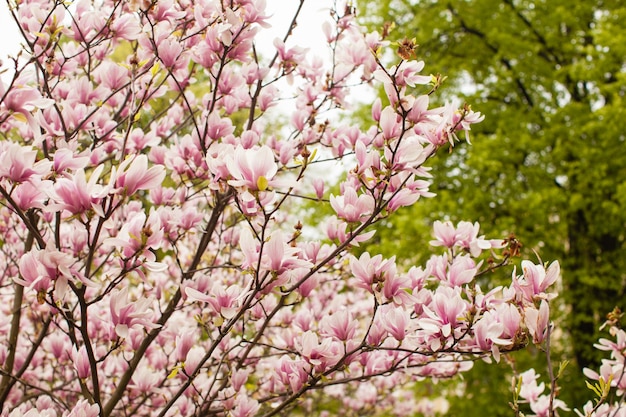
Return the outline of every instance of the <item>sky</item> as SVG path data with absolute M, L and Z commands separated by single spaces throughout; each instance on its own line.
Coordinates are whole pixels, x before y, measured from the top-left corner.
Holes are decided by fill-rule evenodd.
M 301 46 L 316 49 L 319 44 L 324 44 L 324 38 L 320 28 L 323 21 L 329 19 L 329 12 L 334 2 L 331 0 L 307 0 L 304 4 L 303 9 L 298 20 L 298 24 L 294 32 L 294 39 Z M 272 16 L 270 23 L 274 26 L 268 31 L 268 37 L 272 40 L 276 37 L 282 38 L 285 34 L 292 17 L 297 8 L 298 0 L 267 0 L 267 6 L 266 10 L 267 14 Z
M 3 3 L 0 3 L 0 59 L 5 62 L 7 55 L 17 53 L 19 49 L 19 42 L 21 37 L 11 16 L 6 1 L 0 0 Z

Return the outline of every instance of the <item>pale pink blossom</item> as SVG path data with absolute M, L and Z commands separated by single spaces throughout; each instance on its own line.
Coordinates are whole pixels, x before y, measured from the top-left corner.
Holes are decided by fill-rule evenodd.
M 504 240 L 487 240 L 482 236 L 478 236 L 479 228 L 479 224 L 462 221 L 458 223 L 456 227 L 450 222 L 435 221 L 433 227 L 436 240 L 429 241 L 432 246 L 444 246 L 450 248 L 457 246 L 467 250 L 473 257 L 477 256 L 484 250 L 492 248 L 500 248 L 504 246 Z
M 79 378 L 82 379 L 88 378 L 90 376 L 91 372 L 90 362 L 87 353 L 86 347 L 84 345 L 79 349 L 73 348 L 71 356 Z
M 97 417 L 100 413 L 100 408 L 98 404 L 90 404 L 88 400 L 84 399 L 85 400 L 79 400 L 66 417 Z
M 530 308 L 525 311 L 524 321 L 532 337 L 534 343 L 539 344 L 548 336 L 549 316 L 549 306 L 547 300 L 541 300 L 539 309 L 534 308 Z
M 551 263 L 547 269 L 542 265 L 534 264 L 527 260 L 523 260 L 522 265 L 523 276 L 515 277 L 515 271 L 514 273 L 513 286 L 523 297 L 527 301 L 532 302 L 538 299 L 550 299 L 554 297 L 554 294 L 549 294 L 545 291 L 560 277 L 560 267 L 558 262 Z
M 350 266 L 352 273 L 356 279 L 357 286 L 371 292 L 375 291 L 379 284 L 381 289 L 387 277 L 395 275 L 396 273 L 395 257 L 388 259 L 383 259 L 382 255 L 377 255 L 372 258 L 368 252 L 364 252 L 358 259 L 354 257 L 350 257 Z
M 57 293 L 57 298 L 62 298 L 66 291 L 68 282 L 75 280 L 71 268 L 73 259 L 67 254 L 48 247 L 44 250 L 33 249 L 22 256 L 19 262 L 19 271 L 22 278 L 14 278 L 15 282 L 29 289 L 35 289 L 38 293 L 47 292 L 54 283 Z
M 478 271 L 478 266 L 469 256 L 465 255 L 466 256 L 458 256 L 453 259 L 452 263 L 449 267 L 445 278 L 445 282 L 452 286 L 461 286 L 472 281 Z
M 125 159 L 119 166 L 114 176 L 115 182 L 115 187 L 123 191 L 127 195 L 131 195 L 140 190 L 147 190 L 161 185 L 165 177 L 166 173 L 163 167 L 158 164 L 148 168 L 148 158 L 144 155 L 138 155 Z
M 105 196 L 106 188 L 97 183 L 104 167 L 101 165 L 92 172 L 87 182 L 84 169 L 78 169 L 74 175 L 59 178 L 54 184 L 52 191 L 49 193 L 53 200 L 52 204 L 48 206 L 47 210 L 67 210 L 73 214 L 81 214 L 88 210 L 93 210 L 100 216 L 104 215 L 101 203 L 103 197 Z
M 238 369 L 231 372 L 231 378 L 230 376 L 232 386 L 235 391 L 239 391 L 244 385 L 248 379 L 250 371 L 246 369 Z
M 164 243 L 163 239 L 164 231 L 157 212 L 152 211 L 149 216 L 142 212 L 130 214 L 122 227 L 117 233 L 116 237 L 111 237 L 104 240 L 105 244 L 117 247 L 120 251 L 123 257 L 129 259 L 135 257 L 141 257 L 144 263 L 153 262 L 157 259 L 153 251 L 160 248 Z
M 178 362 L 185 362 L 186 358 L 189 351 L 195 342 L 196 336 L 195 332 L 191 331 L 184 331 L 186 332 L 177 335 L 175 339 L 176 353 L 176 357 Z
M 355 189 L 351 187 L 346 187 L 342 194 L 338 196 L 330 195 L 330 204 L 337 214 L 338 217 L 350 223 L 365 221 L 374 211 L 376 202 L 372 196 L 368 194 L 362 194 L 358 195 Z
M 85 167 L 89 159 L 87 156 L 80 156 L 76 155 L 73 151 L 67 148 L 63 148 L 56 151 L 53 158 L 53 170 L 59 174 L 63 174 L 67 170 L 76 170 L 81 169 Z
M 130 387 L 142 393 L 151 393 L 158 384 L 162 378 L 157 371 L 153 371 L 146 366 L 140 366 L 137 370 L 133 375 L 133 379 Z
M 31 180 L 31 181 L 19 184 L 12 192 L 11 197 L 19 208 L 25 211 L 34 208 L 41 209 L 45 209 L 48 197 L 43 191 L 51 186 L 51 181 L 43 181 Z
M 251 417 L 255 416 L 260 408 L 260 405 L 257 400 L 244 395 L 238 396 L 235 402 L 235 408 L 228 413 L 234 417 Z
M 533 417 L 547 417 L 553 415 L 558 415 L 558 409 L 569 411 L 565 403 L 557 398 L 551 400 L 549 395 L 542 394 L 546 387 L 544 383 L 537 384 L 537 381 L 540 375 L 536 374 L 533 368 L 525 372 L 520 375 L 521 382 L 520 397 L 528 402 L 532 411 L 535 413 Z
M 357 327 L 357 323 L 353 318 L 349 311 L 344 310 L 340 310 L 328 316 L 324 317 L 320 325 L 322 332 L 327 335 L 336 338 L 337 340 L 345 342 L 355 337 Z
M 378 311 L 381 316 L 381 321 L 384 327 L 391 336 L 399 342 L 403 341 L 409 329 L 410 317 L 410 312 L 400 307 L 395 307 L 391 305 L 385 305 Z
M 40 178 L 49 173 L 52 166 L 52 162 L 46 159 L 37 161 L 37 151 L 30 146 L 22 146 L 16 143 L 10 142 L 4 142 L 4 146 L 0 146 L 0 179 L 5 178 L 10 180 L 15 183 L 27 182 L 35 177 Z
M 153 329 L 161 327 L 153 321 L 153 313 L 150 308 L 152 301 L 146 298 L 142 298 L 135 300 L 129 299 L 128 288 L 125 287 L 120 290 L 115 290 L 111 293 L 109 305 L 110 309 L 111 323 L 117 336 L 121 338 L 128 338 L 130 328 L 138 328 Z
M 21 86 L 12 88 L 7 91 L 4 83 L 0 80 L 0 103 L 6 110 L 10 112 L 19 120 L 26 121 L 30 129 L 30 133 L 37 139 L 41 136 L 39 124 L 35 116 L 41 114 L 40 110 L 48 108 L 54 104 L 54 100 L 42 97 L 41 93 L 35 88 L 25 86 Z
M 387 141 L 397 138 L 401 132 L 400 118 L 398 114 L 392 108 L 388 106 L 383 109 L 380 116 L 380 127 L 382 132 L 383 138 Z
M 130 80 L 128 73 L 128 69 L 113 62 L 105 61 L 94 71 L 94 78 L 100 85 L 112 91 L 115 91 L 120 89 L 127 85 Z
M 135 15 L 131 14 L 125 14 L 113 20 L 110 29 L 114 35 L 121 39 L 128 41 L 132 41 L 138 39 L 141 33 L 141 27 L 139 22 Z
M 235 317 L 240 307 L 242 299 L 246 296 L 246 292 L 241 287 L 234 285 L 225 288 L 220 284 L 216 282 L 210 290 L 210 294 L 205 294 L 193 288 L 189 287 L 185 289 L 187 297 L 192 300 L 208 303 L 214 313 L 221 315 L 223 318 L 228 319 Z
M 273 152 L 268 146 L 262 146 L 258 148 L 248 149 L 238 146 L 235 150 L 231 158 L 227 160 L 226 165 L 232 178 L 228 183 L 233 186 L 238 187 L 244 187 L 249 190 L 258 191 L 264 191 L 274 183 L 273 180 L 278 170 L 278 166 L 275 161 Z
M 395 76 L 395 80 L 398 86 L 408 86 L 413 87 L 419 84 L 424 85 L 430 83 L 433 78 L 429 75 L 418 75 L 424 68 L 426 64 L 422 61 L 409 61 L 405 60 L 397 67 L 392 67 L 390 71 Z

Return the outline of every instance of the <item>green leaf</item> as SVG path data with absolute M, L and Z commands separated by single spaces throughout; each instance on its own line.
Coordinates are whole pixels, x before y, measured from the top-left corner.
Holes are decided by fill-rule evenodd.
M 593 386 L 590 382 L 586 381 L 585 382 L 588 388 L 594 392 L 598 397 L 602 397 L 602 390 L 598 384 L 593 384 Z

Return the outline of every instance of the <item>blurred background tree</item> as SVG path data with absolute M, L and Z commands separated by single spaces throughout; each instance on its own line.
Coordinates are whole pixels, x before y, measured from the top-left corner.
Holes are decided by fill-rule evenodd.
M 425 70 L 447 76 L 442 98 L 464 100 L 487 117 L 473 132 L 471 145 L 463 144 L 432 167 L 436 179 L 432 189 L 440 198 L 424 201 L 379 227 L 376 243 L 380 252 L 410 261 L 423 260 L 427 252 L 419 250 L 431 239 L 431 223 L 437 219 L 461 220 L 479 219 L 482 232 L 492 237 L 513 234 L 524 244 L 525 257 L 535 252 L 545 261 L 560 259 L 563 272 L 559 325 L 564 332 L 556 342 L 554 360 L 571 359 L 570 380 L 563 381 L 564 389 L 575 391 L 563 398 L 575 407 L 588 399 L 576 389 L 583 386 L 581 368 L 598 366 L 601 353 L 592 349 L 606 315 L 616 306 L 625 309 L 626 269 L 625 243 L 626 207 L 626 3 L 620 0 L 578 2 L 569 0 L 358 0 L 359 18 L 380 31 L 390 29 L 391 42 L 413 37 L 419 46 L 416 53 L 431 65 Z M 487 375 L 483 366 L 467 378 L 467 394 L 479 402 L 482 395 L 509 390 L 503 375 Z M 484 408 L 472 411 L 476 415 L 510 415 L 510 409 L 494 406 L 488 395 Z M 450 414 L 470 414 L 457 405 Z M 522 363 L 532 359 L 524 355 Z

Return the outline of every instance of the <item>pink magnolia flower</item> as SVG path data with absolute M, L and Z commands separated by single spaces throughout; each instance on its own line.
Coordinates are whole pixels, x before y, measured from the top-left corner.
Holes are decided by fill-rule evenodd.
M 324 316 L 320 324 L 320 329 L 321 333 L 335 338 L 340 341 L 345 342 L 354 338 L 356 334 L 358 323 L 353 318 L 351 313 L 346 310 L 340 310 L 328 316 Z
M 503 326 L 503 331 L 502 335 L 504 338 L 513 340 L 517 335 L 519 331 L 521 322 L 522 322 L 520 312 L 517 307 L 509 303 L 502 303 L 496 307 L 494 313 L 498 319 L 498 320 Z
M 491 351 L 495 360 L 499 363 L 500 357 L 500 353 L 498 345 L 503 346 L 511 345 L 513 341 L 507 338 L 504 333 L 505 329 L 504 324 L 500 322 L 496 314 L 488 310 L 473 326 L 476 345 L 480 350 L 486 352 Z
M 67 210 L 73 214 L 81 214 L 88 210 L 92 209 L 99 215 L 103 217 L 104 213 L 100 203 L 106 192 L 106 188 L 96 183 L 97 182 L 105 165 L 99 165 L 91 174 L 88 182 L 86 179 L 84 169 L 80 169 L 73 175 L 60 178 L 55 182 L 52 191 L 49 193 L 53 201 L 47 208 L 48 211 L 57 210 Z
M 277 382 L 281 384 L 286 388 L 290 389 L 292 392 L 296 392 L 308 381 L 309 377 L 308 371 L 311 365 L 302 360 L 293 360 L 286 356 L 283 356 L 275 368 L 275 371 L 273 377 L 277 379 Z
M 75 18 L 72 19 L 72 31 L 71 36 L 77 41 L 91 42 L 96 36 L 104 31 L 108 21 L 107 18 L 107 10 L 103 9 L 96 9 L 92 8 L 90 2 L 84 0 L 77 3 L 75 15 Z
M 302 252 L 299 248 L 290 246 L 285 240 L 284 236 L 281 230 L 274 231 L 263 245 L 260 244 L 248 228 L 244 228 L 240 234 L 239 240 L 240 246 L 244 256 L 243 268 L 251 268 L 255 269 L 259 266 L 263 269 L 273 272 L 277 276 L 289 272 L 296 272 L 296 270 L 309 268 L 311 264 L 310 262 L 297 256 Z M 259 265 L 259 255 L 262 259 Z
M 394 170 L 408 170 L 415 173 L 414 168 L 421 166 L 427 158 L 431 155 L 432 151 L 429 147 L 423 147 L 421 138 L 412 134 L 406 134 L 403 138 L 398 147 L 393 150 L 387 146 L 384 151 L 386 160 L 391 163 Z
M 291 48 L 287 48 L 284 42 L 280 38 L 275 38 L 273 43 L 278 53 L 284 73 L 290 73 L 297 65 L 298 63 L 305 62 L 304 55 L 308 49 L 296 46 Z
M 118 247 L 124 259 L 133 257 L 140 258 L 145 267 L 149 269 L 158 269 L 163 266 L 155 262 L 156 257 L 153 251 L 159 249 L 164 243 L 164 231 L 157 212 L 152 211 L 147 218 L 144 212 L 136 212 L 129 215 L 121 229 L 117 232 L 117 236 L 108 238 L 104 240 L 105 244 Z
M 244 290 L 240 286 L 236 285 L 232 285 L 225 288 L 221 283 L 214 283 L 207 294 L 190 287 L 185 288 L 186 296 L 192 300 L 208 303 L 214 313 L 219 315 L 226 319 L 231 319 L 238 313 L 242 301 L 249 292 Z
M 350 223 L 363 221 L 371 215 L 374 211 L 376 202 L 372 196 L 368 194 L 364 194 L 358 195 L 355 189 L 347 185 L 341 195 L 336 197 L 332 193 L 330 196 L 330 204 L 337 214 L 338 217 L 341 218 Z
M 429 75 L 425 76 L 419 74 L 425 66 L 424 61 L 404 61 L 397 67 L 392 67 L 390 72 L 395 75 L 395 80 L 398 86 L 408 86 L 413 87 L 418 84 L 424 85 L 430 83 L 433 77 Z
M 388 334 L 386 329 L 380 320 L 375 320 L 372 324 L 367 335 L 367 343 L 371 346 L 377 346 L 381 345 L 386 338 Z
M 79 400 L 66 417 L 98 417 L 100 413 L 100 409 L 98 404 L 90 404 L 88 400 Z
M 228 183 L 235 187 L 244 187 L 249 190 L 260 191 L 264 191 L 274 184 L 273 179 L 278 170 L 278 166 L 274 158 L 274 154 L 270 148 L 265 145 L 257 148 L 245 149 L 241 146 L 237 146 L 232 157 L 227 160 L 226 165 L 232 178 Z
M 612 327 L 611 330 L 611 334 L 615 336 L 615 341 L 610 340 L 605 338 L 600 338 L 598 343 L 593 346 L 600 350 L 613 352 L 613 355 L 616 355 L 621 352 L 626 352 L 626 331 Z
M 443 222 L 436 220 L 433 225 L 434 233 L 437 240 L 430 241 L 431 246 L 444 246 L 448 248 L 451 248 L 457 244 L 457 233 L 455 228 L 450 221 Z
M 335 364 L 341 357 L 341 353 L 335 349 L 333 349 L 333 343 L 331 339 L 325 338 L 320 342 L 317 334 L 311 331 L 306 331 L 302 336 L 300 340 L 300 352 L 303 358 L 305 358 L 309 364 L 313 366 L 316 372 L 323 372 Z
M 39 293 L 46 293 L 54 283 L 57 298 L 61 299 L 67 290 L 67 285 L 70 280 L 74 280 L 74 276 L 71 270 L 71 266 L 74 261 L 68 254 L 47 247 L 45 250 L 41 250 L 33 249 L 22 256 L 19 262 L 19 271 L 22 278 L 13 278 L 16 283 L 30 289 L 34 289 Z
M 547 269 L 542 265 L 535 264 L 525 259 L 522 263 L 523 276 L 516 277 L 514 271 L 513 284 L 513 288 L 522 295 L 526 301 L 533 302 L 538 299 L 552 299 L 556 294 L 547 294 L 546 289 L 556 282 L 560 275 L 560 266 L 558 262 L 552 262 Z
M 56 151 L 53 158 L 53 170 L 58 174 L 63 174 L 67 170 L 77 170 L 85 167 L 89 160 L 89 156 L 77 156 L 71 149 L 63 148 Z
M 521 397 L 531 402 L 536 401 L 543 392 L 545 388 L 545 384 L 543 382 L 537 385 L 537 381 L 540 375 L 536 373 L 534 369 L 530 369 L 522 373 L 520 377 L 522 382 L 520 393 L 520 397 Z
M 558 416 L 557 410 L 560 409 L 566 411 L 570 410 L 563 401 L 557 398 L 552 400 L 549 395 L 541 395 L 536 401 L 530 402 L 530 406 L 531 410 L 535 413 L 535 417 L 549 417 L 553 415 Z
M 537 344 L 542 343 L 546 337 L 549 323 L 549 306 L 547 300 L 541 300 L 539 309 L 531 308 L 526 309 L 525 312 L 524 321 L 529 331 L 533 338 L 533 342 Z
M 45 204 L 49 197 L 44 193 L 44 190 L 50 187 L 52 183 L 49 181 L 38 181 L 31 178 L 31 181 L 19 184 L 12 192 L 11 196 L 19 208 L 25 211 L 32 208 L 45 209 L 47 208 Z
M 137 370 L 133 375 L 132 382 L 130 387 L 136 390 L 141 393 L 151 393 L 158 384 L 162 378 L 160 374 L 152 370 L 146 366 L 140 366 Z
M 135 40 L 139 38 L 141 34 L 141 28 L 140 23 L 137 18 L 135 14 L 125 14 L 120 16 L 113 20 L 112 24 L 110 25 L 110 29 L 117 38 L 122 39 L 129 41 Z
M 544 383 L 537 384 L 537 381 L 540 375 L 536 374 L 533 368 L 521 374 L 521 382 L 520 397 L 527 401 L 530 405 L 531 410 L 535 413 L 534 417 L 547 417 L 552 415 L 550 408 L 555 411 L 559 409 L 567 411 L 569 410 L 564 402 L 558 399 L 553 399 L 551 404 L 550 396 L 543 394 L 545 387 Z
M 106 61 L 101 63 L 99 67 L 94 70 L 94 78 L 97 83 L 111 91 L 116 91 L 127 85 L 130 80 L 128 69 L 113 62 Z
M 357 286 L 373 293 L 376 289 L 373 287 L 380 285 L 381 289 L 387 277 L 396 275 L 395 257 L 388 259 L 383 259 L 381 255 L 377 255 L 372 258 L 368 252 L 364 252 L 358 259 L 352 256 L 350 259 L 350 268 L 357 282 Z
M 415 124 L 422 122 L 428 121 L 431 114 L 436 114 L 436 111 L 430 110 L 428 109 L 429 103 L 429 95 L 421 95 L 414 100 L 407 116 L 407 120 Z
M 258 401 L 245 395 L 241 395 L 236 397 L 235 403 L 235 407 L 231 410 L 229 414 L 233 417 L 252 417 L 256 415 L 260 408 Z
M 392 107 L 388 106 L 382 110 L 380 117 L 380 127 L 382 131 L 383 138 L 387 141 L 397 138 L 401 132 L 400 117 Z
M 175 339 L 176 353 L 176 358 L 178 362 L 185 362 L 187 356 L 196 339 L 196 335 L 194 331 L 187 331 L 177 335 Z
M 183 46 L 178 42 L 172 39 L 166 39 L 159 43 L 158 48 L 158 56 L 161 60 L 165 67 L 170 68 L 178 68 L 182 65 L 185 65 L 187 60 L 180 58 L 183 51 Z
M 37 151 L 30 146 L 22 146 L 16 143 L 10 142 L 4 142 L 4 146 L 0 147 L 0 179 L 5 178 L 10 180 L 15 183 L 20 183 L 28 181 L 36 177 L 40 178 L 48 174 L 52 165 L 51 161 L 44 159 L 36 162 L 37 156 Z
M 40 92 L 35 88 L 23 86 L 10 88 L 7 92 L 4 82 L 0 81 L 0 103 L 19 120 L 26 121 L 34 138 L 38 139 L 41 136 L 39 124 L 33 114 L 40 114 L 40 110 L 48 108 L 54 105 L 54 100 L 47 98 L 43 98 Z
M 442 339 L 447 339 L 456 334 L 456 329 L 464 324 L 463 315 L 467 310 L 468 306 L 466 301 L 461 296 L 459 287 L 454 288 L 448 287 L 438 287 L 432 298 L 431 303 L 427 306 L 423 306 L 423 318 L 418 319 L 418 324 L 422 330 L 418 332 L 426 341 L 432 350 L 437 350 L 441 347 Z
M 84 76 L 72 81 L 66 99 L 75 105 L 79 103 L 88 106 L 92 103 L 103 98 L 104 93 L 103 89 L 95 89 L 91 81 L 88 77 Z
M 456 117 L 454 121 L 456 127 L 456 131 L 465 131 L 465 139 L 468 143 L 470 142 L 469 133 L 472 124 L 480 123 L 486 117 L 479 112 L 475 112 L 470 109 L 468 105 L 463 110 L 456 113 Z
M 119 290 L 115 290 L 111 293 L 109 305 L 110 306 L 111 322 L 118 337 L 123 338 L 128 338 L 130 328 L 141 328 L 152 329 L 158 328 L 161 326 L 153 322 L 153 313 L 150 308 L 152 301 L 146 298 L 141 298 L 137 300 L 129 300 L 128 293 L 128 287 Z
M 453 259 L 452 263 L 449 267 L 445 278 L 445 282 L 452 286 L 461 286 L 470 282 L 474 279 L 479 267 L 470 256 L 466 255 L 464 256 L 458 256 Z
M 246 369 L 237 369 L 232 371 L 230 376 L 231 384 L 234 390 L 235 391 L 239 391 L 244 385 L 247 381 L 250 373 L 250 371 Z
M 323 179 L 319 177 L 318 177 L 314 179 L 312 185 L 315 192 L 315 194 L 318 200 L 322 200 L 322 199 L 324 195 L 324 190 L 325 184 Z
M 160 186 L 165 178 L 166 173 L 162 165 L 156 165 L 148 168 L 148 157 L 142 154 L 135 156 L 129 157 L 120 164 L 116 172 L 112 176 L 115 180 L 115 187 L 123 191 L 128 196 L 133 194 L 139 190 L 146 190 Z
M 34 289 L 38 292 L 47 292 L 52 282 L 52 277 L 50 277 L 42 264 L 38 261 L 39 255 L 35 252 L 32 251 L 25 254 L 21 258 L 19 267 L 21 278 L 14 278 L 14 282 L 27 288 Z
M 625 370 L 624 358 L 622 352 L 612 351 L 612 359 L 603 359 L 598 373 L 595 371 L 588 368 L 583 369 L 583 373 L 587 378 L 598 381 L 601 380 L 607 383 L 610 381 L 610 385 L 617 388 L 617 395 L 623 395 L 626 391 L 626 378 L 623 377 Z
M 412 289 L 411 277 L 410 279 L 409 276 L 391 273 L 386 275 L 383 285 L 382 295 L 384 296 L 384 299 L 390 301 L 399 306 L 406 306 L 415 302 L 407 290 Z
M 433 225 L 436 240 L 429 241 L 432 246 L 443 246 L 449 248 L 457 246 L 467 250 L 472 256 L 476 257 L 484 250 L 492 248 L 500 248 L 504 246 L 504 240 L 487 240 L 482 236 L 478 236 L 479 229 L 480 227 L 478 223 L 473 223 L 462 221 L 458 223 L 456 228 L 450 221 L 443 222 L 439 221 L 435 221 Z
M 89 360 L 86 348 L 83 344 L 80 349 L 76 350 L 73 346 L 71 356 L 79 378 L 84 379 L 89 377 L 91 373 L 91 369 Z
M 389 304 L 380 308 L 379 312 L 381 315 L 381 323 L 390 335 L 399 342 L 402 342 L 405 338 L 409 330 L 410 318 L 410 312 L 400 307 L 396 307 Z

